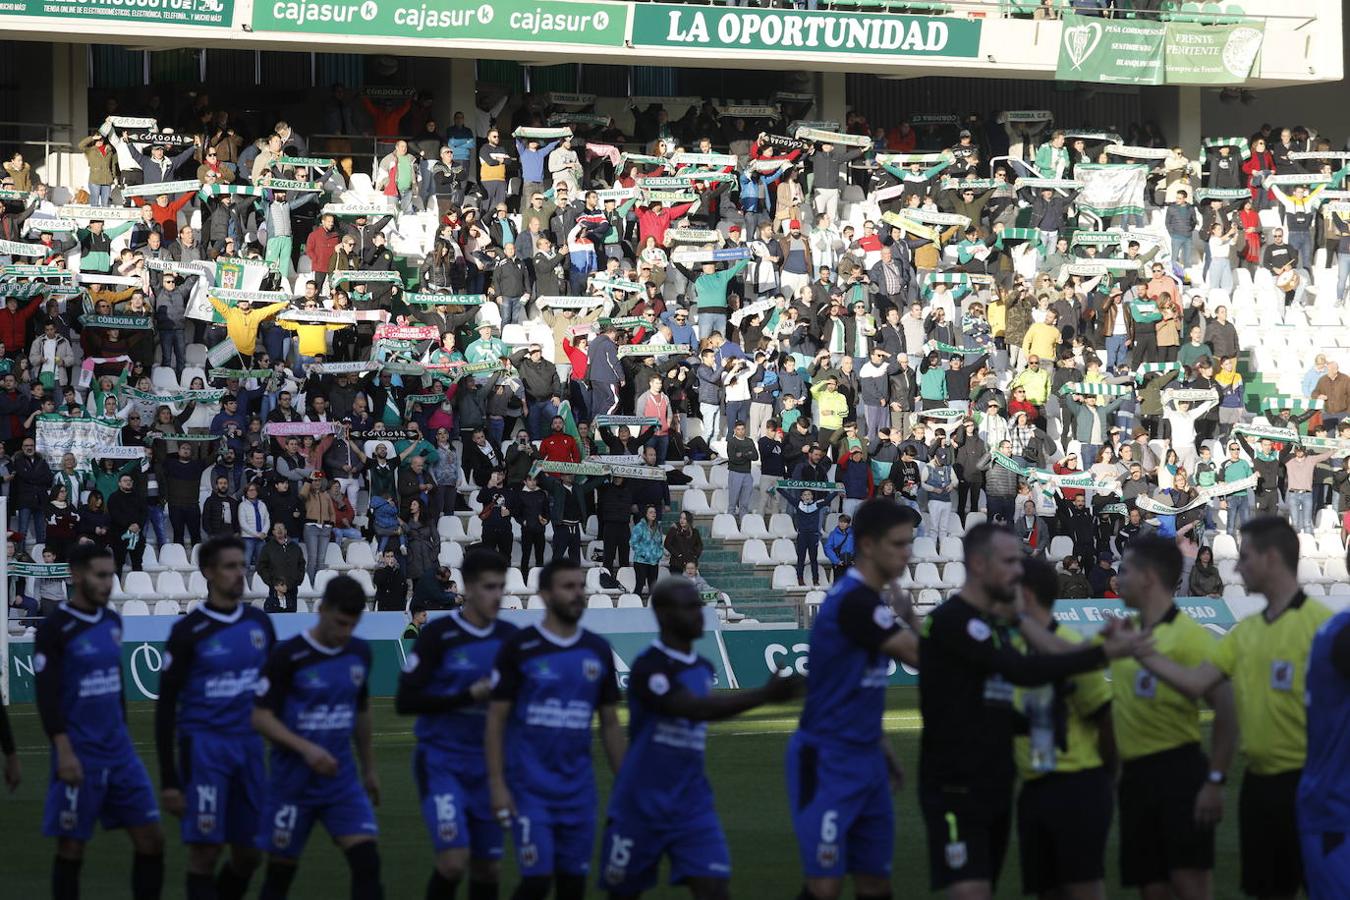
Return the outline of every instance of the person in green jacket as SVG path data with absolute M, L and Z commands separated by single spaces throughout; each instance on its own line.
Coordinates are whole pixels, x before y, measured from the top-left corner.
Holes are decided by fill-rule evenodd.
M 920 365 L 919 392 L 925 409 L 938 408 L 946 406 L 948 397 L 946 371 L 942 364 L 939 352 L 933 350 L 922 361 Z
M 1061 130 L 1056 130 L 1052 134 L 1049 142 L 1040 146 L 1036 152 L 1035 163 L 1041 178 L 1065 178 L 1069 167 L 1069 153 L 1065 145 L 1065 133 Z
M 81 271 L 91 273 L 108 274 L 112 268 L 111 245 L 112 240 L 133 227 L 135 221 L 126 221 L 109 229 L 105 228 L 105 223 L 101 220 L 91 220 L 86 228 L 77 229 L 76 235 L 81 251 Z
M 719 272 L 714 262 L 703 262 L 701 274 L 697 274 L 687 267 L 675 262 L 676 267 L 693 286 L 697 305 L 697 321 L 699 337 L 706 338 L 715 332 L 725 335 L 726 331 L 729 283 L 748 265 L 748 260 L 744 259 Z

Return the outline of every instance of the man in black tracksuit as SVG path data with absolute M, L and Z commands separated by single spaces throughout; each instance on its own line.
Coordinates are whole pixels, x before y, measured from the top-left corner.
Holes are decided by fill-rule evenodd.
M 1014 704 L 1014 687 L 1032 687 L 1105 666 L 1108 659 L 1132 653 L 1140 636 L 1113 626 L 1103 643 L 1061 654 L 1059 642 L 1033 620 L 1019 618 L 1013 605 L 1022 576 L 1023 551 L 1017 537 L 1006 528 L 982 522 L 963 538 L 968 580 L 961 590 L 924 620 L 920 643 L 920 703 L 924 723 L 920 747 L 919 797 L 928 835 L 931 889 L 938 892 L 959 884 L 992 894 L 1008 844 L 1015 773 L 1012 741 L 1017 722 Z M 1013 644 L 1014 627 L 1037 654 L 1023 654 Z

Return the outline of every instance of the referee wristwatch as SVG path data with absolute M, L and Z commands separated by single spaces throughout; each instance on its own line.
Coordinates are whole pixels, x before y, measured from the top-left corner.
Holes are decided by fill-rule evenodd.
M 1214 785 L 1225 786 L 1228 780 L 1226 773 L 1218 770 L 1211 770 L 1207 776 L 1207 782 Z

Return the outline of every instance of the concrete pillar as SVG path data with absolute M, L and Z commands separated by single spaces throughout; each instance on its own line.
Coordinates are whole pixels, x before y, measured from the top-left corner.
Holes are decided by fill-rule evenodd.
M 837 121 L 843 127 L 848 109 L 846 86 L 846 75 L 842 72 L 825 72 L 820 74 L 816 111 L 808 118 L 829 121 Z
M 1201 88 L 1193 86 L 1177 87 L 1177 118 L 1175 132 L 1176 136 L 1172 142 L 1186 149 L 1188 153 L 1196 153 L 1193 149 L 1200 146 L 1204 132 L 1202 127 L 1201 104 Z
M 52 144 L 73 144 L 88 134 L 89 111 L 88 106 L 89 69 L 87 47 L 82 44 L 57 43 L 51 45 L 51 101 L 49 122 L 55 125 L 50 134 Z M 81 154 L 54 150 L 45 161 L 40 173 L 50 184 L 78 184 L 87 179 L 87 169 Z

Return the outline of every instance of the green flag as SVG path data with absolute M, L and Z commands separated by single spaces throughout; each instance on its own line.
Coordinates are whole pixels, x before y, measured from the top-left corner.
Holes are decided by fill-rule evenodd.
M 569 401 L 563 401 L 559 407 L 558 416 L 562 418 L 564 423 L 564 432 L 572 437 L 577 442 L 580 452 L 580 457 L 584 460 L 587 456 L 587 451 L 581 439 L 578 427 Z

